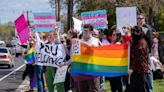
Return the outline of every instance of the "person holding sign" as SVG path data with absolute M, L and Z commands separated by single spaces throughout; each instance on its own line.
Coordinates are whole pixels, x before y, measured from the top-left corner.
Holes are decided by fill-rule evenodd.
M 67 49 L 68 51 L 66 52 L 70 54 L 70 59 L 72 63 L 72 58 L 71 57 L 74 52 L 72 52 L 73 50 L 73 46 L 72 46 L 74 42 L 73 42 L 75 39 L 78 40 L 78 31 L 75 29 L 70 29 L 69 31 L 68 29 L 67 36 Z M 79 88 L 78 83 L 77 81 L 73 80 L 73 76 L 71 76 L 70 72 L 71 74 L 71 63 L 69 68 L 68 66 L 68 70 L 65 82 L 65 86 L 67 86 L 67 89 L 69 85 L 70 87 L 73 91 L 73 92 L 76 91 L 74 92 L 79 92 Z M 76 48 L 75 53 L 76 51 L 79 52 L 79 49 L 78 51 L 79 48 Z M 68 77 L 70 74 L 70 78 Z M 67 60 L 67 55 L 66 58 Z
M 115 77 L 109 77 L 109 78 L 111 89 L 112 92 L 118 92 L 116 91 L 121 92 L 122 92 L 123 89 L 122 84 L 122 76 L 119 76 Z M 116 27 L 112 34 L 112 39 L 111 44 L 122 44 L 122 37 L 120 32 Z
M 141 27 L 137 26 L 136 26 L 132 28 L 132 43 L 130 49 L 130 67 L 129 71 L 130 81 L 130 86 L 127 92 L 150 92 L 149 89 L 150 85 L 149 84 L 148 76 L 149 72 L 148 60 L 149 56 L 149 49 L 148 45 L 146 41 L 144 32 L 143 32 Z
M 81 74 L 79 78 L 80 82 L 79 80 L 79 91 L 82 92 L 100 92 L 100 77 L 98 76 L 94 76 Z M 93 26 L 89 24 L 85 24 L 84 27 L 84 29 L 82 37 L 82 42 L 81 40 L 82 45 L 87 46 L 85 47 L 90 47 L 99 46 L 99 42 L 97 38 L 95 38 L 92 36 Z
M 27 75 L 29 76 L 30 83 L 30 87 L 29 91 L 33 91 L 35 86 L 34 85 L 35 81 L 34 76 L 34 65 L 35 59 L 33 57 L 34 54 L 31 52 L 33 52 L 32 48 L 33 48 L 35 44 L 33 39 L 31 39 L 27 41 L 27 53 L 25 54 L 23 54 L 23 56 L 25 60 L 26 67 L 24 72 L 23 73 L 22 78 L 24 81 Z
M 137 15 L 137 21 L 138 27 L 139 25 L 142 29 L 142 30 L 146 36 L 145 37 L 147 43 L 149 48 L 149 55 L 151 53 L 152 43 L 152 27 L 150 25 L 146 24 L 145 19 L 145 17 L 143 13 L 141 13 Z M 148 59 L 149 69 L 148 78 L 149 84 L 149 88 L 150 92 L 153 92 L 153 74 L 151 68 L 150 59 L 150 55 Z
M 144 14 L 140 13 L 142 14 L 138 14 L 137 18 L 137 22 L 138 26 L 142 27 L 142 31 L 146 34 L 146 41 L 149 47 L 149 52 L 151 52 L 152 42 L 152 27 L 147 24 L 146 25 L 145 18 Z
M 122 29 L 125 34 L 123 37 L 123 42 L 129 44 L 130 44 L 131 36 L 131 26 L 129 24 L 125 24 Z
M 34 69 L 34 73 L 37 86 L 37 88 L 38 92 L 45 92 L 45 84 L 44 86 L 45 81 L 44 77 L 45 77 L 43 70 L 43 66 L 35 64 Z M 40 35 L 41 37 L 41 41 L 42 39 L 44 43 L 46 41 L 46 37 L 45 34 L 44 36 L 42 32 Z M 42 43 L 39 44 L 40 46 L 41 44 Z M 38 44 L 37 42 L 35 43 Z M 36 48 L 37 48 L 37 47 L 36 46 Z M 36 56 L 36 55 L 35 54 L 35 56 Z M 37 62 L 37 59 L 36 60 Z
M 64 87 L 64 83 L 60 83 L 54 84 L 53 85 L 54 77 L 56 73 L 57 68 L 52 67 L 50 66 L 46 66 L 46 81 L 48 89 L 49 92 L 55 92 L 55 85 L 56 87 L 57 92 L 65 92 Z M 54 30 L 48 33 L 48 43 L 51 44 L 55 43 L 56 44 L 60 44 L 59 32 L 56 30 Z
M 71 76 L 69 71 L 71 62 L 70 50 L 68 49 L 66 40 L 66 36 L 62 35 L 61 34 L 60 39 L 62 44 L 64 45 L 66 53 L 66 57 L 64 61 L 65 65 L 64 63 L 65 67 L 67 66 L 68 67 L 66 71 L 65 78 L 64 87 L 65 85 L 65 91 L 68 92 L 69 92 L 69 91 L 71 88 L 70 79 L 71 79 L 70 75 Z

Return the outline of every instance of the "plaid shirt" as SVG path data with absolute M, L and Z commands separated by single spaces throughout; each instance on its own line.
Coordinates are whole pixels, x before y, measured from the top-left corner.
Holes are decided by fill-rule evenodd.
M 130 61 L 130 67 L 134 72 L 141 73 L 148 73 L 148 68 L 149 70 L 148 66 L 148 62 L 149 50 L 146 40 L 144 38 L 140 39 L 137 43 L 138 44 L 132 44 L 131 46 Z

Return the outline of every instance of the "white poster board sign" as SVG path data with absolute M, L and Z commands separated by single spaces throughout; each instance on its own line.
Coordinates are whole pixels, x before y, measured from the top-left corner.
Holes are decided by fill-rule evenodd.
M 82 31 L 82 21 L 76 18 L 72 17 L 73 19 L 74 25 L 74 29 L 78 30 L 80 33 L 81 35 Z
M 60 65 L 64 64 L 64 62 L 63 62 L 65 58 L 66 55 L 65 52 L 64 46 L 61 44 L 45 44 L 41 46 L 40 51 L 36 52 L 35 53 L 35 63 L 38 65 L 48 66 L 57 67 Z
M 136 7 L 117 7 L 116 10 L 116 15 L 117 27 L 124 36 L 124 32 L 122 31 L 122 27 L 126 24 L 128 24 L 133 27 L 133 26 L 137 25 L 137 16 L 136 18 L 137 14 L 136 11 Z
M 77 39 L 72 39 L 72 45 L 71 49 L 72 51 L 72 55 L 79 55 L 80 53 L 80 41 Z
M 56 22 L 56 25 L 60 33 L 63 34 L 64 32 L 64 23 L 58 22 Z
M 65 82 L 66 75 L 68 67 L 66 64 L 66 66 L 60 67 L 58 68 L 55 75 L 54 82 L 53 81 L 54 84 L 59 83 Z
M 37 40 L 34 53 L 35 57 L 35 64 L 37 65 L 46 66 L 59 67 L 59 65 L 63 65 L 64 64 L 64 60 L 66 56 L 66 54 L 63 44 L 47 43 L 45 43 L 41 40 L 40 39 L 37 33 L 36 32 L 36 36 Z

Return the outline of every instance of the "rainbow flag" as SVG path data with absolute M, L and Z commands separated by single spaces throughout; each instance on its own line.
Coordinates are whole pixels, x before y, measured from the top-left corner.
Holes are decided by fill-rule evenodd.
M 129 53 L 128 45 L 122 44 L 110 44 L 110 45 L 95 47 L 87 48 L 81 45 L 81 54 L 79 55 L 72 55 L 71 72 L 71 76 L 72 74 L 74 78 L 75 77 L 81 74 L 96 76 L 100 76 L 113 77 L 124 75 L 128 73 L 128 69 Z
M 35 59 L 34 54 L 34 47 L 33 47 L 29 49 L 27 53 L 24 57 L 24 58 L 26 61 L 26 63 L 30 64 L 34 63 Z

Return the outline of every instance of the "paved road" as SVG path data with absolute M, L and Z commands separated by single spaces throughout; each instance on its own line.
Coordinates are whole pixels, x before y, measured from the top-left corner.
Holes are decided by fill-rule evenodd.
M 15 64 L 14 68 L 8 69 L 6 65 L 6 67 L 4 66 L 0 66 L 0 92 L 16 92 L 14 91 L 18 92 L 22 92 L 20 91 L 18 91 L 19 84 L 20 85 L 21 85 L 23 81 L 22 80 L 22 74 L 25 68 L 24 64 L 22 63 L 24 63 L 22 58 L 15 58 Z M 14 72 L 15 71 L 17 72 Z

